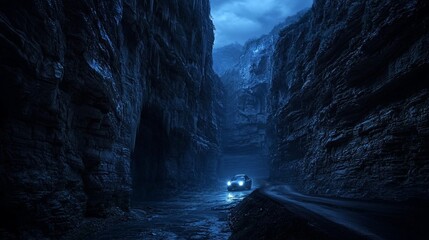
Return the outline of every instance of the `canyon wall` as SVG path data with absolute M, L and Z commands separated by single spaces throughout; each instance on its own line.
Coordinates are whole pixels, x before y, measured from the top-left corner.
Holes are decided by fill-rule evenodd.
M 146 1 L 120 0 L 109 1 L 89 0 L 64 1 L 58 0 L 2 1 L 0 5 L 0 70 L 2 77 L 0 84 L 0 210 L 1 214 L 0 236 L 13 236 L 25 239 L 45 236 L 56 237 L 79 224 L 86 217 L 108 216 L 116 212 L 128 210 L 133 181 L 136 192 L 144 191 L 146 182 L 175 182 L 174 186 L 194 180 L 214 178 L 219 135 L 218 125 L 221 120 L 221 106 L 222 86 L 212 69 L 213 26 L 209 16 L 209 1 Z
M 275 49 L 271 96 L 270 134 L 272 138 L 271 153 L 271 178 L 289 183 L 307 193 L 357 198 L 404 199 L 415 197 L 429 198 L 429 47 L 429 7 L 427 2 L 422 0 L 400 1 L 343 0 L 339 1 L 316 0 L 311 10 L 298 22 L 283 30 Z

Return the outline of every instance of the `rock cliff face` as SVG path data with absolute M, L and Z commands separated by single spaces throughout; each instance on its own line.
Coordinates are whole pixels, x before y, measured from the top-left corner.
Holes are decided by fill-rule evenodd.
M 386 199 L 400 199 L 412 197 L 429 197 L 429 48 L 429 10 L 427 2 L 418 0 L 406 1 L 338 1 L 316 0 L 311 10 L 297 23 L 283 30 L 275 51 L 272 85 L 271 135 L 273 139 L 271 174 L 273 178 L 293 183 L 302 190 L 306 192 L 347 197 L 362 197 Z
M 268 152 L 266 134 L 266 124 L 269 106 L 268 102 L 271 77 L 272 59 L 275 44 L 277 41 L 279 32 L 282 28 L 295 22 L 302 16 L 304 11 L 294 16 L 288 18 L 282 23 L 275 27 L 270 33 L 259 38 L 248 41 L 243 48 L 241 56 L 236 58 L 236 62 L 231 63 L 231 53 L 237 47 L 229 46 L 215 50 L 214 69 L 225 69 L 225 73 L 220 77 L 226 88 L 225 123 L 223 137 L 224 139 L 223 144 L 224 158 L 222 162 L 224 166 L 223 168 L 231 170 L 230 174 L 234 174 L 234 172 L 244 170 L 252 175 L 258 174 L 263 174 L 255 169 L 260 169 L 268 176 Z M 225 61 L 229 62 L 226 68 Z M 243 163 L 246 167 L 243 170 Z M 238 165 L 237 169 L 233 168 Z
M 134 174 L 134 186 L 138 193 L 148 181 L 162 183 L 172 179 L 181 184 L 184 179 L 198 179 L 205 174 L 211 176 L 215 173 L 218 138 L 219 115 L 221 106 L 218 100 L 222 93 L 221 83 L 213 74 L 211 55 L 213 39 L 213 27 L 209 15 L 209 1 L 146 1 L 119 0 L 109 1 L 87 0 L 66 1 L 56 0 L 37 1 L 1 1 L 0 6 L 0 44 L 1 48 L 0 67 L 2 78 L 0 82 L 1 113 L 0 124 L 0 233 L 8 232 L 23 239 L 45 235 L 55 237 L 76 225 L 85 217 L 106 216 L 118 210 L 128 210 L 132 184 L 131 167 Z

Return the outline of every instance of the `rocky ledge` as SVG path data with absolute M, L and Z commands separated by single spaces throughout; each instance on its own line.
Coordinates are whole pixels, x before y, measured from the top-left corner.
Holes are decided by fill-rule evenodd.
M 339 226 L 335 226 L 331 225 L 330 231 L 326 228 L 319 226 L 320 218 L 316 216 L 306 216 L 296 213 L 293 206 L 287 206 L 270 198 L 263 194 L 261 190 L 256 190 L 238 204 L 230 213 L 229 222 L 232 232 L 230 240 L 253 239 L 287 240 L 292 239 L 306 240 L 317 239 L 325 240 L 348 239 L 361 239 L 359 236 Z M 334 233 L 332 229 L 336 230 Z

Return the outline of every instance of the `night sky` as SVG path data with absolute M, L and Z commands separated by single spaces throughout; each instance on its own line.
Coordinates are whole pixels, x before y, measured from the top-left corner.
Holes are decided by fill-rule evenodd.
M 211 0 L 212 15 L 216 30 L 215 33 L 215 48 L 236 42 L 242 44 L 243 44 L 249 39 L 257 37 L 269 32 L 274 26 L 282 21 L 288 16 L 290 16 L 305 8 L 311 7 L 313 0 Z

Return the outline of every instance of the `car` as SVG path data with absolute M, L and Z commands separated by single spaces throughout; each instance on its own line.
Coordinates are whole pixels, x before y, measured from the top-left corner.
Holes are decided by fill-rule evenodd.
M 227 189 L 228 191 L 239 190 L 250 190 L 252 186 L 252 179 L 246 175 L 244 174 L 238 174 L 233 177 L 232 177 L 230 181 L 227 182 Z

